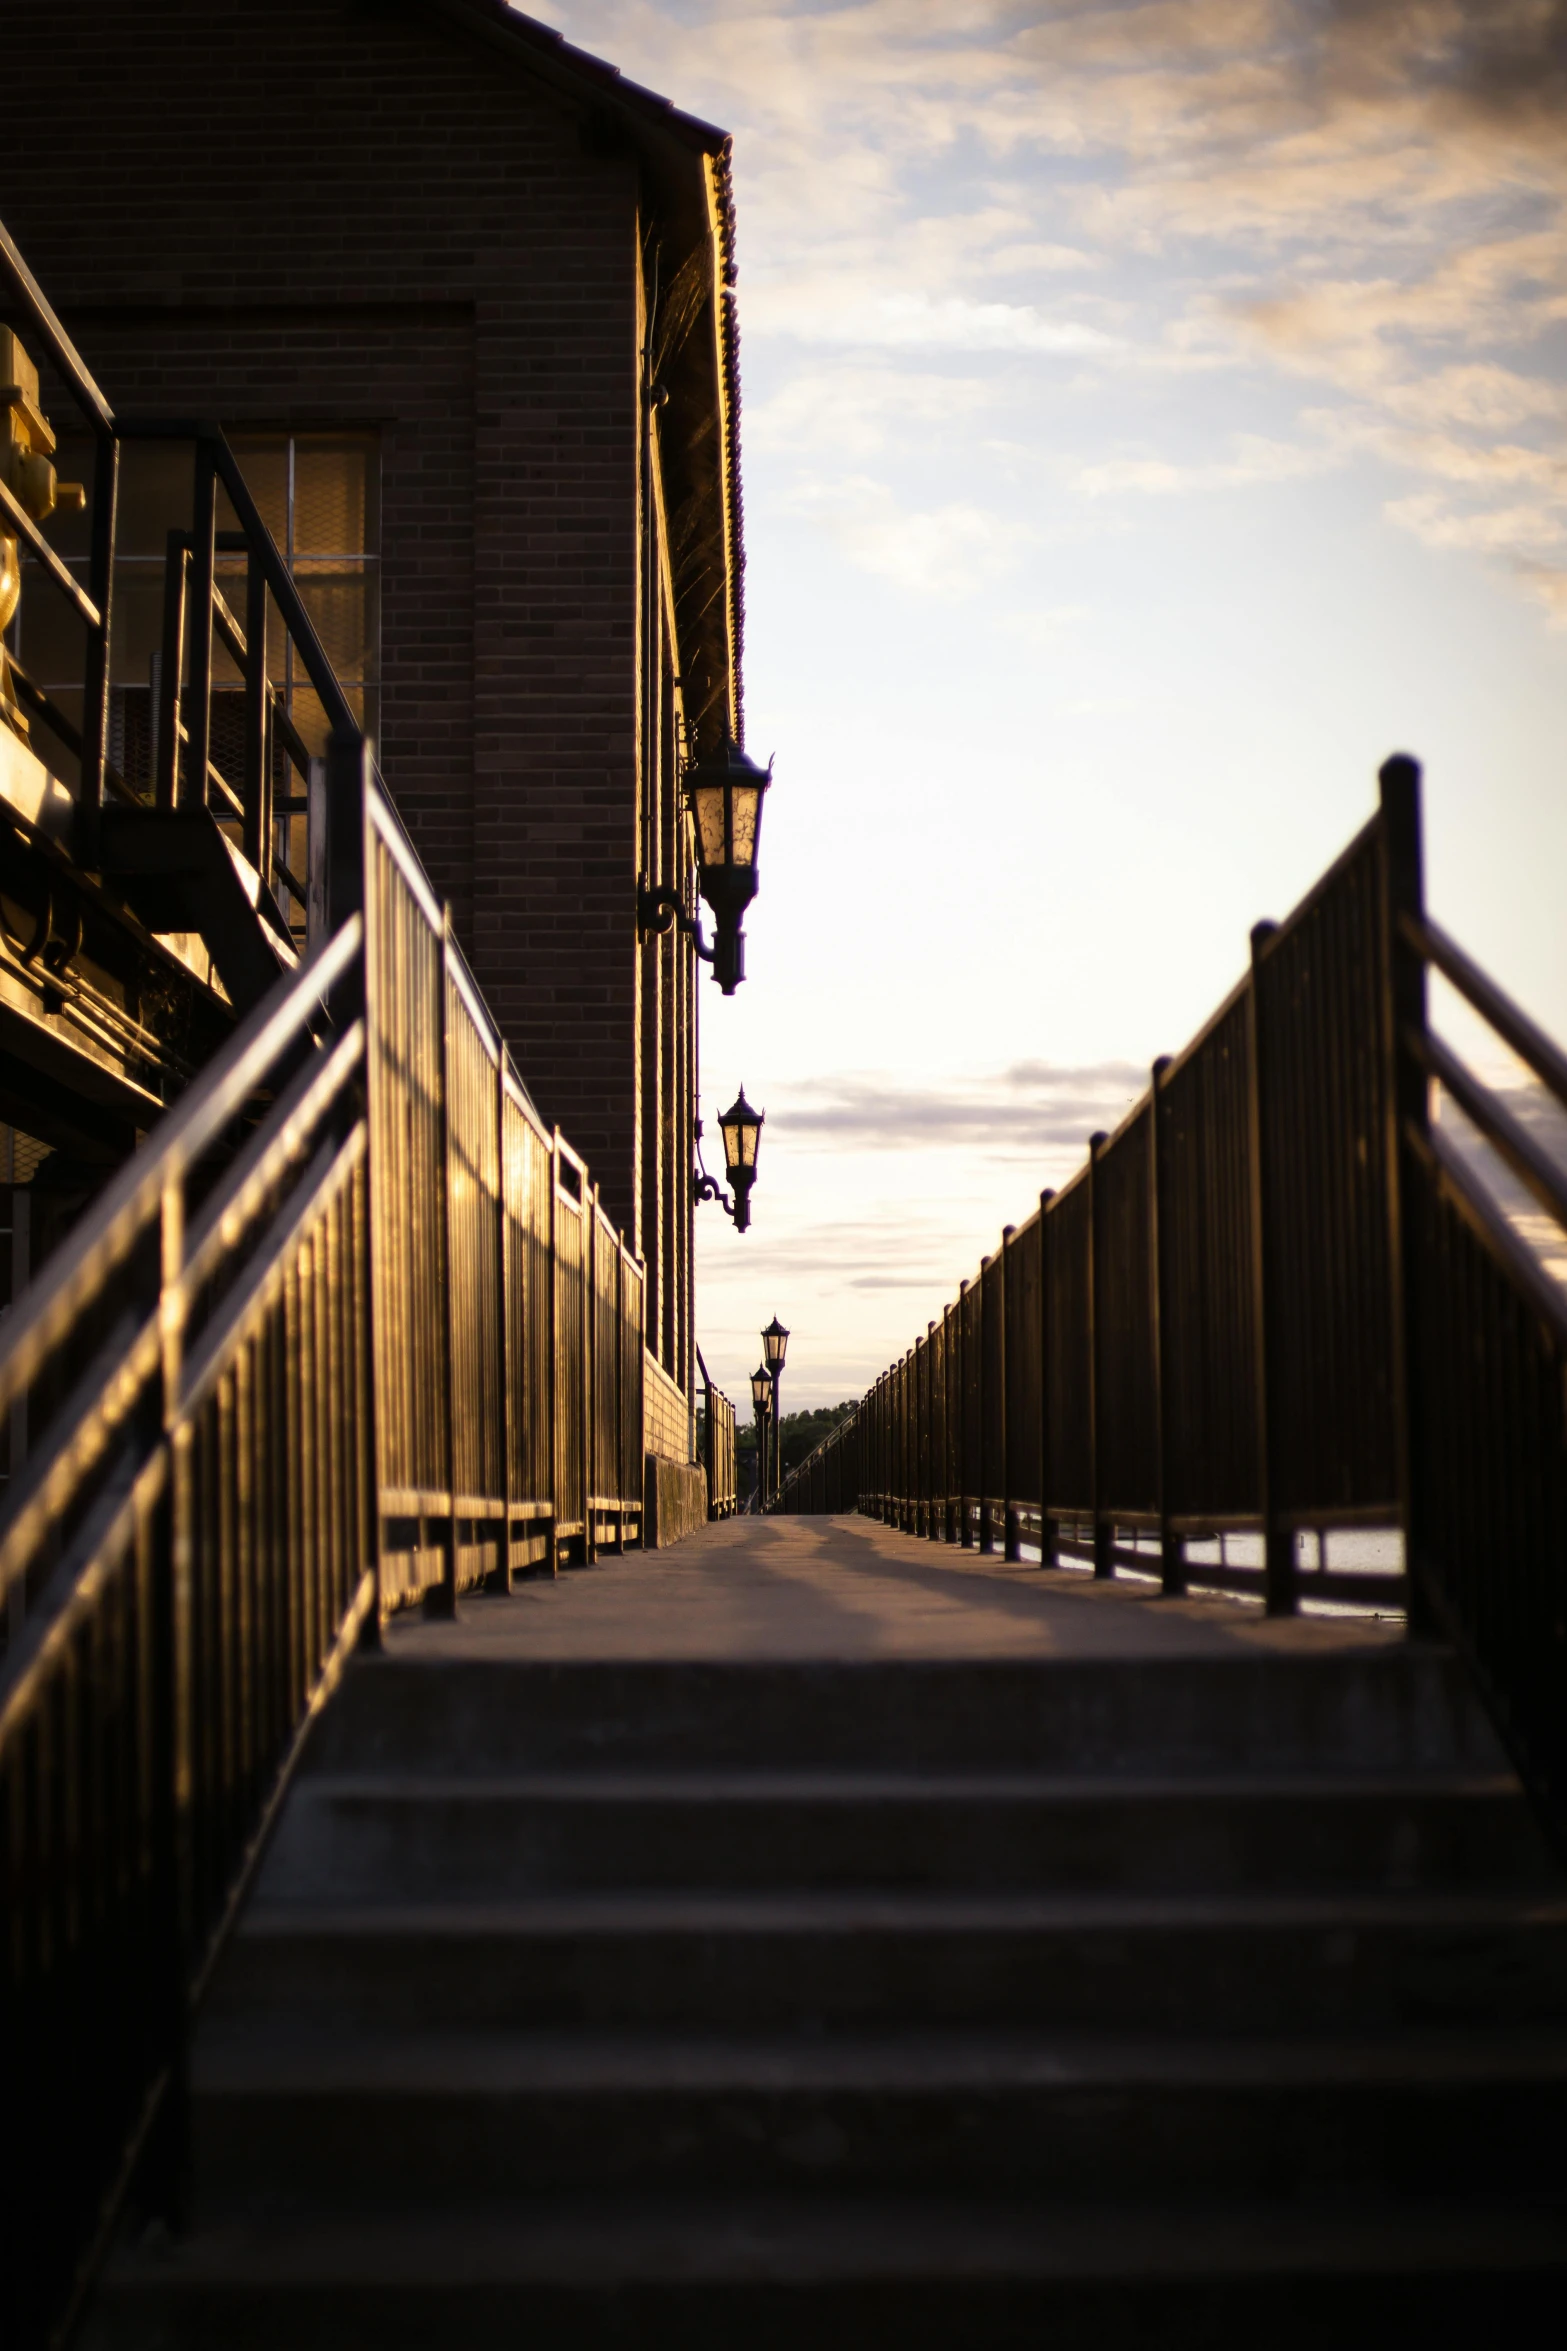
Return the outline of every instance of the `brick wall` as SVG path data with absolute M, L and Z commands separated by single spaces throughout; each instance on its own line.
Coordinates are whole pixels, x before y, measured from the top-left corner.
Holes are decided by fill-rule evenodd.
M 382 766 L 540 1108 L 588 1158 L 611 1216 L 635 1240 L 638 1035 L 634 929 L 638 771 L 639 396 L 637 366 L 638 181 L 634 159 L 589 139 L 560 103 L 491 50 L 419 10 L 346 0 L 232 0 L 206 11 L 159 0 L 54 0 L 7 22 L 7 81 L 59 101 L 13 109 L 0 155 L 0 210 L 116 406 L 192 407 L 240 427 L 375 426 L 383 451 Z

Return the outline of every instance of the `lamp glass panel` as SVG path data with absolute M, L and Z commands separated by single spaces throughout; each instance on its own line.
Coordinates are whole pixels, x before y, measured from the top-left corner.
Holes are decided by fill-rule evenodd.
M 738 867 L 752 867 L 756 861 L 762 794 L 760 786 L 736 785 L 732 792 L 732 821 L 733 831 L 731 863 Z
M 698 862 L 705 867 L 726 865 L 724 819 L 724 788 L 718 784 L 695 783 L 691 792 L 691 805 L 697 833 Z

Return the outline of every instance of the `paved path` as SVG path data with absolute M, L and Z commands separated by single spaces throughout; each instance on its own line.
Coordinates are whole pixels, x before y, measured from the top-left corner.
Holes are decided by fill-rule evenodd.
M 455 1624 L 396 1619 L 386 1635 L 393 1654 L 493 1658 L 511 1654 L 537 1660 L 975 1658 L 1001 1656 L 1131 1657 L 1234 1653 L 1238 1648 L 1357 1649 L 1402 1639 L 1402 1626 L 1357 1619 L 1266 1620 L 1254 1605 L 1218 1597 L 1163 1600 L 1145 1585 L 1118 1580 L 1096 1584 L 1086 1572 L 1017 1565 L 900 1534 L 859 1515 L 734 1520 L 710 1526 L 668 1551 L 604 1559 L 594 1567 L 525 1583 L 510 1597 L 467 1598 Z

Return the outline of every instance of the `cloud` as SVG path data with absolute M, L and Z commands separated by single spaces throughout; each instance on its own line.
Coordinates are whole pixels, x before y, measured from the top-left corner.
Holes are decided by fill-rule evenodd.
M 764 289 L 753 313 L 763 327 L 811 342 L 848 344 L 861 349 L 877 348 L 1067 356 L 1108 355 L 1116 348 L 1115 338 L 1077 319 L 1048 316 L 1036 306 L 974 301 L 955 296 L 937 297 L 915 290 L 882 293 L 865 302 L 852 298 L 853 289 L 834 286 L 832 299 L 824 302 L 819 288 L 808 286 L 789 289 Z
M 1250 486 L 1258 483 L 1282 481 L 1316 473 L 1339 461 L 1339 452 L 1329 445 L 1280 443 L 1253 434 L 1237 436 L 1232 459 L 1189 465 L 1159 458 L 1127 458 L 1108 460 L 1079 471 L 1078 487 L 1091 497 L 1128 494 L 1163 495 Z
M 958 10 L 902 0 L 575 0 L 563 29 L 736 131 L 744 321 L 788 371 L 810 376 L 827 349 L 886 375 L 897 360 L 960 361 L 1014 400 L 1013 445 L 1041 429 L 1028 385 L 1221 375 L 1310 381 L 1357 419 L 1355 433 L 1273 430 L 1270 451 L 1220 448 L 1079 446 L 1066 470 L 1096 500 L 1255 488 L 1357 453 L 1437 485 L 1510 481 L 1552 500 L 1567 441 L 1559 351 L 1567 310 L 1567 0 L 1042 0 L 1032 9 L 982 0 Z M 905 531 L 858 509 L 838 533 L 862 567 L 951 594 L 1004 570 L 978 509 L 1009 525 L 1017 507 L 1006 490 L 959 482 Z M 796 453 L 807 473 L 880 453 L 921 416 L 884 385 L 839 423 L 831 411 L 763 404 L 756 447 Z M 1495 521 L 1394 500 L 1396 523 L 1444 554 L 1487 563 L 1541 601 L 1544 532 L 1512 527 L 1517 493 L 1494 500 Z M 933 465 L 968 457 L 963 410 L 932 404 L 925 416 Z
M 809 478 L 797 485 L 792 502 L 795 510 L 822 523 L 858 567 L 916 594 L 942 601 L 959 601 L 1015 567 L 1030 539 L 1028 527 L 971 502 L 955 501 L 930 509 L 906 509 L 885 484 L 863 476 L 832 479 Z
M 843 1073 L 789 1090 L 775 1116 L 779 1133 L 818 1137 L 840 1149 L 899 1150 L 979 1149 L 1017 1158 L 1040 1152 L 1082 1154 L 1093 1131 L 1113 1127 L 1148 1081 L 1148 1073 L 1132 1064 L 1112 1062 L 1077 1068 L 1025 1061 L 995 1075 L 922 1085 L 869 1073 Z

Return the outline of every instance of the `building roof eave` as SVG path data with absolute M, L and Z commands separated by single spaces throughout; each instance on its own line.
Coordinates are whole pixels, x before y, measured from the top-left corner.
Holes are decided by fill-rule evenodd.
M 585 116 L 609 119 L 641 158 L 657 196 L 689 247 L 701 240 L 712 253 L 713 354 L 710 384 L 692 428 L 712 430 L 718 442 L 712 473 L 723 504 L 721 538 L 726 577 L 711 603 L 723 612 L 720 628 L 703 627 L 712 655 L 722 648 L 724 716 L 737 739 L 743 740 L 744 553 L 739 438 L 740 386 L 731 135 L 623 76 L 619 69 L 568 42 L 563 35 L 500 0 L 419 0 L 422 6 L 498 50 Z

